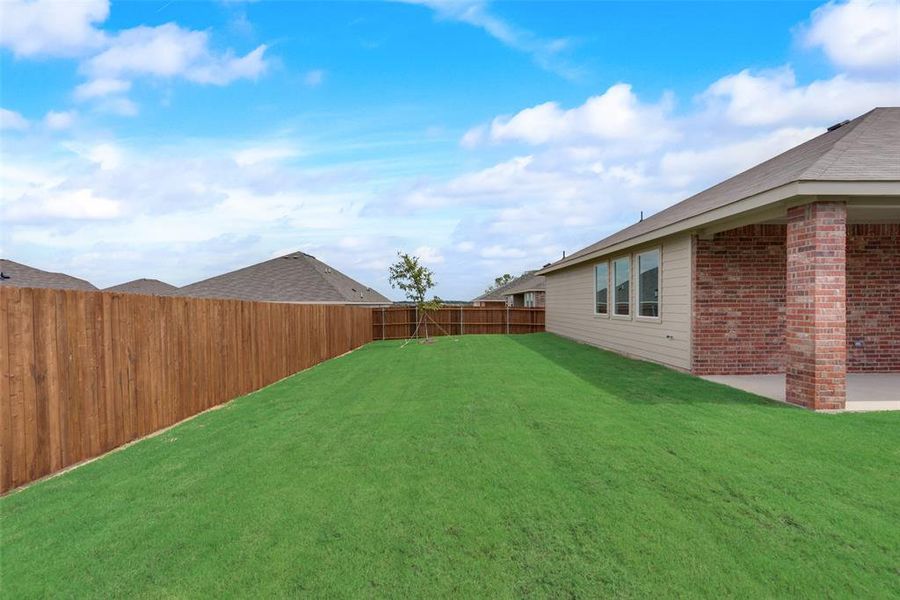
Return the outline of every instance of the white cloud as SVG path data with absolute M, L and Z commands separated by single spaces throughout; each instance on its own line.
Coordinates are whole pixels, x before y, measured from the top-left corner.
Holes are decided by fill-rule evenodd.
M 488 10 L 487 2 L 479 0 L 402 0 L 409 3 L 424 5 L 434 10 L 438 18 L 460 22 L 479 28 L 503 44 L 515 50 L 529 54 L 538 66 L 568 79 L 578 79 L 582 74 L 582 70 L 569 64 L 563 56 L 571 42 L 565 38 L 544 39 L 527 30 L 520 28 L 494 15 Z
M 105 98 L 99 101 L 96 107 L 100 112 L 104 112 L 120 116 L 129 117 L 136 116 L 139 112 L 138 104 L 126 97 L 111 97 Z
M 807 124 L 841 120 L 857 116 L 876 106 L 895 105 L 900 104 L 900 86 L 897 79 L 882 81 L 852 79 L 849 75 L 840 74 L 830 79 L 814 81 L 806 85 L 798 85 L 794 71 L 788 66 L 755 74 L 747 70 L 724 77 L 711 85 L 701 97 L 715 108 L 723 111 L 728 120 L 739 125 L 754 126 L 784 124 Z
M 131 81 L 121 79 L 107 78 L 101 78 L 89 81 L 79 85 L 75 88 L 74 95 L 76 100 L 84 100 L 116 94 L 126 93 L 130 90 L 132 85 Z
M 267 70 L 269 65 L 265 57 L 267 45 L 260 45 L 241 57 L 230 49 L 220 52 L 211 49 L 209 32 L 183 28 L 173 22 L 153 27 L 141 26 L 110 33 L 97 28 L 110 14 L 107 0 L 72 0 L 64 2 L 49 0 L 7 0 L 0 3 L 0 45 L 7 47 L 18 57 L 38 58 L 48 56 L 83 57 L 80 68 L 89 80 L 78 85 L 73 94 L 76 100 L 101 99 L 98 106 L 101 110 L 127 116 L 137 114 L 137 105 L 122 95 L 130 90 L 133 78 L 146 77 L 162 79 L 182 78 L 193 83 L 224 86 L 240 79 L 255 80 Z
M 251 147 L 236 152 L 233 157 L 236 164 L 242 167 L 251 166 L 267 162 L 277 161 L 298 156 L 300 155 L 300 151 L 292 145 L 286 144 L 274 144 Z
M 89 149 L 85 155 L 90 161 L 98 165 L 101 170 L 111 170 L 119 168 L 123 161 L 123 153 L 121 149 L 114 144 L 108 143 L 101 143 Z
M 8 109 L 0 108 L 0 130 L 26 130 L 29 126 L 29 122 L 19 113 Z
M 485 247 L 480 251 L 480 255 L 485 258 L 499 258 L 503 259 L 518 258 L 523 258 L 528 255 L 524 250 L 518 247 L 508 247 L 498 244 Z
M 70 128 L 74 124 L 76 117 L 76 113 L 73 111 L 54 111 L 50 110 L 44 117 L 44 124 L 48 129 L 55 130 L 62 130 Z
M 8 222 L 16 222 L 40 219 L 87 220 L 97 220 L 112 219 L 119 215 L 120 209 L 119 203 L 110 199 L 96 196 L 91 189 L 79 189 L 77 190 L 57 190 L 50 194 L 34 196 L 30 194 L 23 196 L 20 200 L 6 204 L 3 211 L 4 219 Z
M 220 54 L 214 53 L 209 47 L 209 32 L 184 29 L 172 22 L 155 27 L 141 26 L 121 31 L 110 39 L 108 47 L 102 52 L 86 61 L 82 68 L 92 79 L 114 80 L 137 76 L 148 76 L 162 78 L 182 77 L 190 81 L 203 84 L 224 85 L 241 78 L 255 79 L 267 69 L 264 55 L 267 46 L 261 45 L 243 57 L 238 57 L 230 50 Z M 103 89 L 103 85 L 97 83 L 94 92 Z
M 510 117 L 496 117 L 486 132 L 482 125 L 468 131 L 462 139 L 463 145 L 472 146 L 485 137 L 495 142 L 507 142 L 516 141 L 534 145 L 553 143 L 571 143 L 581 140 L 623 142 L 627 140 L 638 142 L 644 147 L 672 138 L 675 133 L 667 118 L 672 108 L 672 99 L 667 96 L 657 103 L 641 103 L 629 84 L 620 83 L 612 86 L 602 94 L 588 98 L 583 105 L 567 110 L 562 108 L 555 102 L 549 102 L 525 109 Z
M 104 43 L 104 33 L 95 26 L 105 21 L 109 13 L 109 4 L 107 0 L 72 0 L 63 2 L 51 0 L 6 0 L 0 3 L 0 45 L 8 48 L 18 57 L 55 56 L 79 56 L 98 48 Z
M 418 247 L 413 251 L 413 255 L 418 257 L 423 264 L 427 266 L 430 265 L 441 264 L 445 260 L 439 249 L 429 246 L 424 245 Z
M 804 31 L 803 40 L 808 47 L 820 47 L 829 59 L 837 66 L 850 70 L 871 71 L 875 70 L 892 71 L 896 77 L 900 65 L 900 3 L 895 0 L 851 0 L 847 2 L 830 2 L 813 11 L 810 26 Z
M 672 185 L 678 187 L 708 184 L 725 175 L 738 173 L 810 139 L 822 133 L 822 128 L 783 128 L 747 139 L 719 144 L 709 148 L 671 149 L 663 154 L 660 163 L 660 175 Z
M 460 145 L 465 148 L 475 148 L 484 142 L 487 135 L 487 126 L 481 125 L 469 129 L 463 136 L 460 141 Z
M 430 247 L 429 260 L 440 261 L 441 249 L 454 223 L 430 216 L 363 214 L 364 207 L 373 201 L 373 184 L 359 176 L 347 177 L 346 167 L 314 171 L 275 160 L 250 161 L 236 168 L 233 140 L 183 141 L 170 146 L 149 147 L 145 140 L 133 147 L 109 138 L 103 141 L 68 143 L 61 154 L 58 146 L 37 146 L 32 154 L 21 156 L 4 153 L 0 162 L 0 222 L 8 223 L 3 242 L 24 259 L 39 253 L 62 267 L 67 261 L 82 260 L 86 275 L 99 284 L 110 284 L 139 276 L 151 276 L 146 269 L 167 265 L 165 270 L 151 273 L 180 284 L 262 259 L 277 250 L 287 248 L 308 251 L 350 275 L 385 292 L 387 267 L 398 248 Z M 242 143 L 244 149 L 273 148 L 271 140 Z M 297 147 L 293 142 L 284 141 L 284 147 Z
M 324 81 L 325 77 L 325 71 L 321 69 L 315 69 L 307 72 L 304 76 L 304 84 L 310 87 L 317 87 L 321 85 Z

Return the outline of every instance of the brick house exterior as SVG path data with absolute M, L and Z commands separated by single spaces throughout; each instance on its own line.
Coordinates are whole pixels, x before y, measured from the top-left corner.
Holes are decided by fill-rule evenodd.
M 613 350 L 702 375 L 784 375 L 787 402 L 820 411 L 845 408 L 847 373 L 900 373 L 900 152 L 900 108 L 876 109 L 642 221 L 539 271 L 547 278 L 547 330 Z M 659 285 L 658 314 L 650 319 L 634 312 L 637 291 L 629 290 L 631 310 L 622 315 L 599 314 L 609 299 L 612 265 L 626 261 L 635 274 L 644 255 L 662 268 L 650 278 Z M 641 279 L 630 287 L 649 287 Z

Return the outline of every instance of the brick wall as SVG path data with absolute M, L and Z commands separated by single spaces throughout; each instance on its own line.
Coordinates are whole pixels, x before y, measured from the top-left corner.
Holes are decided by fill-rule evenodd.
M 786 242 L 787 274 L 785 321 L 786 329 L 786 401 L 815 410 L 845 408 L 847 342 L 846 329 L 846 204 L 842 202 L 814 202 L 805 205 L 789 208 Z
M 709 240 L 694 238 L 693 345 L 693 372 L 700 375 L 723 374 L 751 374 L 784 372 L 784 311 L 786 274 L 785 251 L 786 226 L 782 225 L 753 225 L 719 233 Z
M 848 229 L 847 252 L 847 312 L 848 372 L 900 372 L 900 224 L 880 225 L 851 225 Z M 856 347 L 856 341 L 862 341 L 862 347 Z
M 717 235 L 712 240 L 694 239 L 693 347 L 694 373 L 698 375 L 784 373 L 785 225 L 759 225 L 731 230 Z M 900 224 L 848 225 L 847 230 L 846 306 L 847 316 L 848 372 L 900 372 Z

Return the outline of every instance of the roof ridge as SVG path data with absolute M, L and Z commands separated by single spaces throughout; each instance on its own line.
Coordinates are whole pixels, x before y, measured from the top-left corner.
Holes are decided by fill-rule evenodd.
M 554 270 L 578 263 L 615 244 L 624 244 L 642 235 L 648 235 L 665 227 L 674 227 L 687 220 L 795 182 L 806 182 L 815 180 L 894 181 L 898 179 L 889 169 L 897 169 L 898 160 L 890 161 L 882 150 L 900 139 L 900 107 L 876 107 L 838 127 L 832 127 L 818 135 L 673 204 L 638 222 L 628 225 L 544 268 Z
M 852 145 L 853 141 L 862 135 L 865 130 L 872 126 L 872 117 L 879 108 L 874 108 L 838 128 L 849 128 L 841 138 L 834 143 L 829 149 L 798 176 L 798 180 L 805 179 L 814 179 L 821 176 L 829 170 Z
M 349 301 L 359 301 L 361 298 L 353 298 L 344 293 L 342 289 L 326 275 L 335 274 L 344 277 L 356 283 L 360 283 L 350 277 L 311 255 L 301 252 L 299 252 L 304 258 L 313 262 L 314 269 L 319 277 L 341 297 Z M 326 271 L 322 274 L 315 263 L 322 265 Z

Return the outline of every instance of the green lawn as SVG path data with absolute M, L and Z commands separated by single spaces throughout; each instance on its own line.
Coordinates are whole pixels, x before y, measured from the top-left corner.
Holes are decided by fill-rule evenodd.
M 731 389 L 544 334 L 524 336 L 471 336 L 423 345 L 381 341 L 321 365 L 100 460 L 2 499 L 0 572 L 3 596 L 164 597 L 233 596 L 548 597 L 895 597 L 900 596 L 900 413 L 821 415 L 769 402 Z

